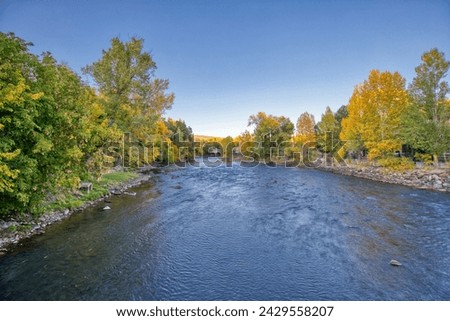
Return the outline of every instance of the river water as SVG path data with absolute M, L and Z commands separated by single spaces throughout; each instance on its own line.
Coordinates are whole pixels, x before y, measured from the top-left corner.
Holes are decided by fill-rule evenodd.
M 309 169 L 286 168 L 222 166 L 215 168 L 185 168 L 158 175 L 148 183 L 135 188 L 136 196 L 124 195 L 111 198 L 111 210 L 103 212 L 101 204 L 74 215 L 65 221 L 50 227 L 44 235 L 34 237 L 0 259 L 0 299 L 7 300 L 450 300 L 450 198 L 448 194 L 386 184 Z M 402 267 L 389 266 L 390 259 L 401 261 Z

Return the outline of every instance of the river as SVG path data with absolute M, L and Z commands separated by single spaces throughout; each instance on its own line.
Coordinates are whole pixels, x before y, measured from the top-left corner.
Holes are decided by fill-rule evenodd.
M 449 194 L 375 182 L 311 169 L 256 167 L 225 167 L 203 168 L 190 167 L 156 175 L 151 181 L 133 189 L 137 196 L 125 195 L 111 197 L 110 210 L 102 211 L 103 203 L 87 209 L 49 228 L 45 234 L 31 238 L 0 259 L 0 299 L 5 300 L 450 300 L 450 199 Z M 389 263 L 392 258 L 400 261 L 403 266 L 393 267 Z

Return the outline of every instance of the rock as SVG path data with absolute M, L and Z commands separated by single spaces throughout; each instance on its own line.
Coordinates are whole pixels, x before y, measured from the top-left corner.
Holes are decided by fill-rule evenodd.
M 89 195 L 90 191 L 92 191 L 93 185 L 91 182 L 90 182 L 81 182 L 80 187 L 81 190 L 86 190 Z
M 68 215 L 70 211 L 68 210 L 70 209 L 65 209 L 64 211 L 64 215 Z
M 124 192 L 125 195 L 136 196 L 137 193 L 135 192 Z
M 108 206 L 106 206 L 102 209 L 105 210 L 109 210 L 112 209 Z
M 443 186 L 441 181 L 435 181 L 432 185 L 433 189 L 438 189 L 436 190 L 442 189 Z
M 390 261 L 390 265 L 393 266 L 397 266 L 395 267 L 402 266 L 402 264 L 398 261 L 393 259 Z

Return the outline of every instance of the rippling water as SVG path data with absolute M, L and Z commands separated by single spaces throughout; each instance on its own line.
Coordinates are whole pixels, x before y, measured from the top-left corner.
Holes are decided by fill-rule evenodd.
M 157 176 L 153 181 L 134 189 L 138 196 L 112 197 L 111 211 L 102 211 L 103 203 L 75 215 L 66 221 L 51 227 L 44 235 L 35 237 L 0 259 L 0 299 L 7 300 L 450 300 L 450 195 L 386 184 L 314 170 L 259 167 L 186 168 Z M 399 260 L 404 266 L 394 268 L 388 264 L 391 259 Z

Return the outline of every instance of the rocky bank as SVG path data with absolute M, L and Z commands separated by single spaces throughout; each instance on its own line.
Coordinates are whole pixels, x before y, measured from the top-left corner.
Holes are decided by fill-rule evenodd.
M 397 171 L 389 170 L 385 168 L 365 165 L 355 165 L 349 164 L 345 166 L 340 165 L 336 166 L 321 166 L 318 168 L 324 170 L 343 175 L 353 176 L 388 183 L 409 186 L 421 189 L 426 189 L 444 192 L 450 192 L 450 168 L 433 168 L 431 169 L 423 168 L 406 171 Z
M 28 214 L 23 214 L 18 218 L 5 221 L 0 220 L 0 256 L 6 253 L 10 245 L 17 244 L 22 240 L 31 236 L 44 233 L 46 227 L 57 222 L 61 221 L 75 213 L 83 210 L 100 202 L 104 201 L 112 195 L 119 195 L 125 193 L 130 188 L 141 184 L 149 180 L 152 176 L 149 170 L 138 173 L 138 177 L 126 182 L 118 184 L 110 188 L 108 194 L 96 200 L 87 202 L 78 208 L 52 212 L 36 218 Z

